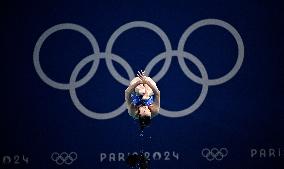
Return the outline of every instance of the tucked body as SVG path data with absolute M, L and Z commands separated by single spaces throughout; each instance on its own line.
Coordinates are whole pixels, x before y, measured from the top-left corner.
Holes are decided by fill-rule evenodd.
M 160 105 L 160 92 L 157 87 L 155 82 L 149 77 L 145 76 L 143 71 L 142 73 L 138 72 L 138 77 L 136 77 L 131 81 L 129 86 L 125 91 L 125 99 L 128 110 L 129 115 L 136 119 L 150 118 L 150 119 L 157 115 L 159 111 Z

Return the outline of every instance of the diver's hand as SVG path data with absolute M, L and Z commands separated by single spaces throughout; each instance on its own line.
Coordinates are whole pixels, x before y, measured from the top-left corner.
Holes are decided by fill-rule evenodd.
M 139 71 L 138 72 L 137 76 L 141 79 L 141 81 L 145 84 L 147 80 L 145 75 L 145 71 L 141 71 L 143 70 Z

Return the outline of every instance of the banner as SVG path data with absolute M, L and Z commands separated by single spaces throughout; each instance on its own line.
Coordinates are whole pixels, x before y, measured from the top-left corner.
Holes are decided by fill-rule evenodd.
M 1 28 L 2 74 L 1 89 L 1 121 L 0 162 L 1 168 L 32 168 L 51 169 L 55 168 L 86 169 L 122 169 L 131 168 L 131 157 L 139 158 L 142 153 L 148 169 L 210 169 L 280 169 L 284 167 L 284 136 L 283 132 L 284 112 L 283 106 L 284 82 L 283 55 L 281 21 L 284 15 L 282 6 L 277 3 L 261 1 L 204 1 L 63 1 L 53 2 L 23 1 L 3 5 L 1 15 L 2 24 Z M 159 114 L 151 120 L 151 125 L 141 131 L 138 120 L 133 119 L 128 113 L 125 101 L 125 91 L 139 70 L 145 70 L 146 75 L 155 81 L 160 91 L 161 101 Z

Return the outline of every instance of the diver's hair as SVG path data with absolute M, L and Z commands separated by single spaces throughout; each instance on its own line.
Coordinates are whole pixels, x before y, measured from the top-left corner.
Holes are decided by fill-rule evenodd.
M 139 122 L 141 129 L 142 129 L 150 125 L 151 121 L 151 117 L 149 116 L 140 116 L 139 114 Z

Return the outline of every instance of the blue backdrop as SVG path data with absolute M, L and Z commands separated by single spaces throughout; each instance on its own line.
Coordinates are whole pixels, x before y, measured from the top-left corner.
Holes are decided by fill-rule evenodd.
M 149 156 L 151 169 L 187 169 L 191 168 L 202 169 L 245 169 L 279 169 L 284 168 L 283 99 L 284 72 L 283 65 L 283 7 L 280 2 L 260 1 L 255 0 L 223 1 L 202 0 L 202 1 L 67 1 L 50 2 L 22 1 L 1 5 L 1 106 L 1 125 L 0 163 L 6 168 L 46 168 L 115 169 L 129 168 L 124 161 L 128 154 L 142 150 Z M 89 39 L 75 30 L 60 30 L 47 37 L 40 49 L 39 58 L 42 70 L 51 79 L 57 82 L 68 84 L 72 73 L 77 64 L 90 55 L 96 58 L 105 56 L 106 46 L 112 34 L 125 24 L 135 21 L 144 21 L 158 26 L 168 37 L 172 50 L 176 51 L 182 35 L 189 26 L 201 20 L 213 18 L 231 25 L 241 37 L 244 47 L 244 58 L 240 68 L 230 80 L 219 85 L 209 85 L 207 96 L 201 105 L 190 114 L 176 118 L 160 115 L 154 118 L 150 127 L 146 128 L 141 138 L 137 122 L 130 118 L 126 110 L 117 116 L 106 119 L 99 119 L 89 117 L 76 107 L 70 96 L 69 90 L 59 90 L 45 83 L 36 71 L 34 64 L 34 51 L 39 48 L 35 45 L 46 30 L 58 24 L 69 23 L 78 25 L 87 30 L 95 37 L 101 53 L 93 49 Z M 232 34 L 223 27 L 210 25 L 202 27 L 194 31 L 186 41 L 184 51 L 193 55 L 202 62 L 210 79 L 220 78 L 232 70 L 238 58 L 238 46 Z M 74 89 L 81 103 L 88 109 L 102 114 L 116 110 L 124 101 L 124 90 L 128 87 L 116 79 L 107 68 L 105 59 L 101 58 L 97 70 L 86 83 Z M 145 68 L 153 58 L 166 51 L 164 44 L 158 34 L 146 28 L 132 28 L 118 36 L 112 48 L 113 57 L 120 58 L 128 63 L 133 73 Z M 179 64 L 178 59 L 173 56 L 169 68 L 157 83 L 161 93 L 161 107 L 166 110 L 179 111 L 191 106 L 201 94 L 202 86 L 186 76 Z M 92 68 L 92 63 L 98 62 L 98 58 L 82 67 L 77 80 L 83 79 Z M 113 60 L 114 67 L 122 77 L 129 81 L 126 67 Z M 154 77 L 162 68 L 166 60 L 160 60 L 149 74 Z M 186 59 L 186 64 L 193 73 L 201 78 L 201 74 L 195 64 Z

